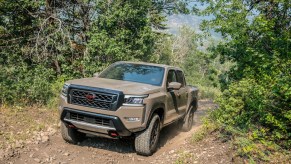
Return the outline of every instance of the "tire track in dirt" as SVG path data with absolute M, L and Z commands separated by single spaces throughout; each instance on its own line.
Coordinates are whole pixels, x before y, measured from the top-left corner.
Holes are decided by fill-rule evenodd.
M 20 150 L 16 156 L 5 160 L 0 163 L 26 164 L 41 163 L 57 163 L 61 164 L 70 163 L 86 164 L 93 163 L 143 163 L 164 163 L 162 159 L 166 159 L 185 145 L 187 140 L 201 127 L 202 123 L 201 118 L 206 115 L 207 111 L 216 107 L 216 106 L 212 101 L 206 100 L 199 100 L 199 107 L 195 114 L 194 118 L 195 122 L 190 132 L 181 132 L 178 128 L 177 124 L 173 124 L 166 127 L 162 130 L 159 142 L 159 147 L 157 151 L 154 155 L 147 157 L 137 155 L 134 150 L 133 140 L 116 140 L 94 137 L 90 137 L 78 145 L 74 145 L 66 143 L 62 139 L 59 130 L 55 135 L 51 136 L 48 142 L 37 144 L 31 144 Z

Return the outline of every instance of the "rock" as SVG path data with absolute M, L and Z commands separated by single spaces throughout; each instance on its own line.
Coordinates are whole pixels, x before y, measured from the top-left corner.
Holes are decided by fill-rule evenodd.
M 40 159 L 36 158 L 34 158 L 34 161 L 38 163 L 42 162 L 41 161 Z
M 49 141 L 49 137 L 45 135 L 44 137 L 43 135 L 41 140 L 43 143 Z
M 21 139 L 19 142 L 18 140 L 15 144 L 15 148 L 23 148 L 24 147 L 23 142 Z
M 55 129 L 51 127 L 49 127 L 47 131 L 49 132 L 49 135 L 54 135 L 56 133 L 56 129 Z
M 172 150 L 168 153 L 171 154 L 172 154 L 176 151 L 174 150 Z
M 62 155 L 68 156 L 71 154 L 67 152 Z
M 31 158 L 33 158 L 34 154 L 35 153 L 33 153 L 28 156 Z

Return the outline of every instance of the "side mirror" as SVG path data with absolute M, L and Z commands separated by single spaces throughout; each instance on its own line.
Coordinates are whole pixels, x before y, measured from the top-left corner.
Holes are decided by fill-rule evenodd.
M 99 73 L 98 72 L 96 73 L 93 74 L 94 77 L 98 77 Z
M 171 82 L 170 84 L 169 82 L 168 89 L 170 89 L 177 90 L 181 88 L 182 84 L 177 82 Z

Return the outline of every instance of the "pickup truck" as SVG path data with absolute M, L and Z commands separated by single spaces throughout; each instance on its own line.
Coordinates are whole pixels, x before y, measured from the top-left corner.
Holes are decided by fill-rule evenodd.
M 122 61 L 113 64 L 99 74 L 94 74 L 95 77 L 70 80 L 65 83 L 61 91 L 59 111 L 61 122 L 61 130 L 62 138 L 67 142 L 75 144 L 84 140 L 87 134 L 115 139 L 129 137 L 134 137 L 135 150 L 138 154 L 147 156 L 151 155 L 156 151 L 161 129 L 166 126 L 174 122 L 178 122 L 181 126 L 179 126 L 183 131 L 188 131 L 192 128 L 194 113 L 198 107 L 198 88 L 186 84 L 183 71 L 179 68 L 166 65 L 138 62 L 126 62 Z

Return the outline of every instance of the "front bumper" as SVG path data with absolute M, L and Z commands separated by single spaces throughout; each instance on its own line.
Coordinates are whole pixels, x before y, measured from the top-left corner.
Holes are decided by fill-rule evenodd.
M 78 130 L 81 131 L 85 131 L 85 133 L 89 133 L 107 134 L 111 131 L 116 131 L 119 136 L 128 136 L 135 132 L 137 132 L 146 129 L 146 122 L 145 118 L 146 112 L 146 105 L 140 106 L 133 106 L 123 105 L 124 100 L 124 96 L 123 92 L 119 91 L 112 90 L 100 88 L 91 87 L 75 85 L 70 85 L 67 92 L 68 92 L 67 97 L 61 95 L 60 100 L 59 112 L 61 116 L 61 121 L 67 124 L 70 124 Z
M 83 111 L 78 110 L 69 108 L 63 108 L 61 115 L 61 121 L 62 121 L 66 124 L 70 124 L 77 128 L 80 132 L 90 133 L 98 135 L 98 134 L 103 135 L 108 135 L 111 131 L 117 132 L 119 136 L 129 136 L 132 134 L 124 125 L 119 118 L 115 116 L 111 116 L 100 114 Z

